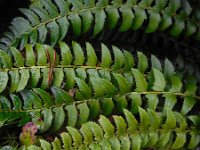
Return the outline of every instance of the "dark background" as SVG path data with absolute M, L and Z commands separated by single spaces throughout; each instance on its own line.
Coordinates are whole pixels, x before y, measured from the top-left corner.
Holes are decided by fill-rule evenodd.
M 0 37 L 2 37 L 3 32 L 7 31 L 9 25 L 13 17 L 21 15 L 20 14 L 20 10 L 19 12 L 18 8 L 27 7 L 29 3 L 29 0 L 0 0 Z

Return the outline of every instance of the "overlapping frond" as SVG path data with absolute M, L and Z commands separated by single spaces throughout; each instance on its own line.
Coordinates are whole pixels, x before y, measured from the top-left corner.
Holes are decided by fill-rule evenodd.
M 56 149 L 71 147 L 91 147 L 92 150 L 106 144 L 110 149 L 113 146 L 136 146 L 138 149 L 146 147 L 164 147 L 167 145 L 173 149 L 180 148 L 186 146 L 190 149 L 197 146 L 198 142 L 193 140 L 199 137 L 199 133 L 193 128 L 188 125 L 188 119 L 196 123 L 197 113 L 193 111 L 199 104 L 200 97 L 196 95 L 197 86 L 195 80 L 189 80 L 186 82 L 176 73 L 173 64 L 167 59 L 162 63 L 156 56 L 152 55 L 150 59 L 141 52 L 137 52 L 137 59 L 127 51 L 122 51 L 114 46 L 110 49 L 102 43 L 101 50 L 101 57 L 99 58 L 91 44 L 86 43 L 85 48 L 81 47 L 78 43 L 74 42 L 70 46 L 63 42 L 60 42 L 60 47 L 55 49 L 47 45 L 37 44 L 36 46 L 26 45 L 24 51 L 19 51 L 13 47 L 8 51 L 1 51 L 0 87 L 1 91 L 0 100 L 0 127 L 14 122 L 22 125 L 30 121 L 34 122 L 38 127 L 40 132 L 55 132 L 63 128 L 63 126 L 68 126 L 69 133 L 65 133 L 61 135 L 63 143 L 56 138 L 52 145 Z M 87 125 L 94 121 L 101 115 L 109 117 L 114 114 L 121 115 L 124 109 L 128 109 L 131 113 L 139 118 L 131 116 L 132 120 L 137 125 L 134 127 L 130 126 L 126 129 L 126 122 L 123 118 L 115 116 L 116 128 L 104 117 L 100 117 L 100 126 L 93 122 L 91 128 L 87 129 Z M 49 147 L 51 149 L 51 144 L 42 140 L 41 143 L 41 148 Z M 88 134 L 91 132 L 90 136 L 94 134 L 95 139 L 86 136 L 86 130 L 88 130 Z M 89 131 L 94 125 L 99 131 L 99 133 L 93 130 Z M 75 128 L 80 128 L 81 135 Z M 92 141 L 97 141 L 94 146 Z M 130 113 L 126 111 L 125 116 L 129 113 L 130 118 Z M 33 145 L 32 148 L 37 148 Z
M 105 78 L 109 78 L 111 72 L 117 72 L 126 73 L 130 72 L 132 67 L 134 67 L 134 60 L 132 55 L 127 51 L 120 51 L 117 47 L 113 47 L 111 52 L 106 46 L 102 44 L 101 54 L 102 53 L 101 58 L 97 58 L 96 52 L 90 43 L 86 43 L 86 48 L 82 48 L 78 43 L 72 42 L 72 49 L 66 44 L 64 42 L 60 42 L 60 48 L 58 54 L 51 46 L 37 44 L 35 48 L 30 45 L 26 45 L 25 51 L 19 52 L 16 48 L 12 47 L 8 53 L 1 51 L 2 55 L 0 55 L 1 63 L 0 76 L 1 74 L 0 83 L 1 83 L 0 92 L 2 92 L 8 89 L 11 92 L 18 92 L 22 90 L 27 86 L 32 87 L 40 87 L 44 89 L 48 88 L 49 86 L 54 85 L 59 87 L 63 86 L 68 90 L 72 88 L 75 83 L 75 77 L 79 77 L 86 81 L 88 75 L 96 73 L 97 76 L 105 76 Z M 35 53 L 33 49 L 37 50 Z
M 134 0 L 120 1 L 98 0 L 99 1 L 92 0 L 88 1 L 80 0 L 41 0 L 32 4 L 29 9 L 21 9 L 22 12 L 27 18 L 19 17 L 14 19 L 11 24 L 10 28 L 10 32 L 6 33 L 4 37 L 1 40 L 1 49 L 7 49 L 13 46 L 22 49 L 27 42 L 32 44 L 45 42 L 48 36 L 50 36 L 51 45 L 54 46 L 59 41 L 63 40 L 72 31 L 74 36 L 79 36 L 92 31 L 91 37 L 95 37 L 105 29 L 112 29 L 116 28 L 120 32 L 131 30 L 137 30 L 141 28 L 145 25 L 145 32 L 149 33 L 157 31 L 163 31 L 168 30 L 170 35 L 177 36 L 183 33 L 186 36 L 192 36 L 199 40 L 200 38 L 199 21 L 191 16 L 192 9 L 189 3 L 185 0 L 183 2 L 180 0 L 154 0 L 148 1 L 144 0 L 140 1 Z
M 124 109 L 124 116 L 118 116 L 114 115 L 110 120 L 104 116 L 100 116 L 98 123 L 94 122 L 88 122 L 82 125 L 82 126 L 79 130 L 71 127 L 67 127 L 67 132 L 61 133 L 60 137 L 56 138 L 53 142 L 49 142 L 42 139 L 41 138 L 40 142 L 41 147 L 33 146 L 27 148 L 50 149 L 90 149 L 94 150 L 99 149 L 132 149 L 139 150 L 142 148 L 169 149 L 178 149 L 182 148 L 187 149 L 192 149 L 196 147 L 199 143 L 199 138 L 200 138 L 198 126 L 199 116 L 190 116 L 186 118 L 179 113 L 168 109 L 166 114 L 158 113 L 150 109 L 146 110 L 138 106 L 139 112 L 139 117 L 134 116 L 128 111 Z
M 89 120 L 92 120 L 101 114 L 106 115 L 110 115 L 114 113 L 121 113 L 124 108 L 128 108 L 133 114 L 138 113 L 138 106 L 161 112 L 166 113 L 166 109 L 174 109 L 181 113 L 182 115 L 187 116 L 194 107 L 199 104 L 200 97 L 196 96 L 196 86 L 195 82 L 184 84 L 180 77 L 175 74 L 173 66 L 167 58 L 164 64 L 164 69 L 159 61 L 156 57 L 152 55 L 151 60 L 151 64 L 149 67 L 147 57 L 142 53 L 138 51 L 138 59 L 137 68 L 129 68 L 128 72 L 118 72 L 100 69 L 101 68 L 96 68 L 85 70 L 79 66 L 84 64 L 76 64 L 80 67 L 74 66 L 66 69 L 66 80 L 65 84 L 61 83 L 63 80 L 63 75 L 53 78 L 52 82 L 59 83 L 51 87 L 51 92 L 43 90 L 39 88 L 28 89 L 22 90 L 18 93 L 11 93 L 7 96 L 1 96 L 0 101 L 0 108 L 3 123 L 10 123 L 10 116 L 14 114 L 20 114 L 13 118 L 13 120 L 23 118 L 23 115 L 29 116 L 32 121 L 40 125 L 41 131 L 48 131 L 46 130 L 54 131 L 58 130 L 65 124 L 72 126 L 79 126 L 83 123 Z M 122 65 L 114 63 L 114 65 L 104 63 L 107 67 L 114 66 L 114 67 L 118 66 L 122 67 Z M 123 57 L 123 53 L 117 49 L 119 54 L 113 54 L 117 59 L 121 54 Z M 177 105 L 179 99 L 182 103 L 181 108 L 175 106 Z M 106 51 L 107 56 L 104 60 L 104 62 L 111 52 Z M 61 62 L 66 62 L 69 60 L 63 58 Z M 64 68 L 62 65 L 59 69 L 63 72 Z M 60 89 L 61 85 L 65 86 L 64 90 Z M 88 52 L 88 57 L 92 56 Z M 80 49 L 79 53 L 84 51 Z M 15 65 L 18 59 L 15 59 Z M 67 118 L 68 122 L 64 122 Z M 63 51 L 62 54 L 67 53 Z

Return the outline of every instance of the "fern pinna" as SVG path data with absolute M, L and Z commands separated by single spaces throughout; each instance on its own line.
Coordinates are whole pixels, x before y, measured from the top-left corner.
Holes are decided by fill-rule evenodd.
M 45 132 L 49 133 L 58 132 L 63 126 L 67 126 L 68 133 L 61 133 L 61 141 L 56 137 L 52 145 L 46 141 L 40 140 L 41 144 L 35 144 L 38 146 L 23 147 L 29 149 L 75 149 L 79 147 L 83 149 L 104 149 L 102 148 L 111 149 L 127 146 L 127 149 L 134 148 L 138 149 L 148 147 L 177 149 L 182 147 L 186 147 L 191 150 L 199 144 L 198 113 L 192 110 L 198 107 L 200 97 L 196 95 L 196 91 L 197 87 L 195 81 L 185 82 L 175 71 L 174 67 L 171 62 L 167 59 L 162 63 L 156 56 L 152 55 L 150 61 L 142 52 L 137 52 L 137 59 L 132 56 L 128 51 L 122 51 L 113 45 L 111 50 L 102 43 L 101 50 L 101 58 L 99 58 L 91 44 L 87 43 L 82 48 L 78 43 L 74 42 L 70 46 L 63 42 L 60 42 L 60 47 L 55 49 L 47 45 L 36 44 L 36 46 L 26 45 L 24 50 L 20 51 L 13 47 L 7 51 L 0 51 L 1 65 L 1 77 L 0 116 L 1 126 L 6 126 L 17 121 L 20 126 L 30 121 L 37 125 L 40 134 Z M 114 114 L 121 115 L 125 108 L 131 112 L 125 111 L 134 123 L 117 116 L 113 117 L 115 119 L 117 131 L 114 135 L 114 126 L 104 117 L 100 117 L 100 126 L 90 121 L 95 121 L 100 115 L 109 116 Z M 130 123 L 130 133 L 126 128 L 126 122 Z M 90 131 L 87 126 L 94 128 Z M 74 128 L 81 128 L 79 132 Z M 132 128 L 131 124 L 137 125 Z M 95 140 L 92 138 L 94 133 Z M 95 128 L 100 130 L 95 131 Z
M 50 42 L 53 47 L 58 42 L 70 35 L 71 38 L 86 34 L 89 34 L 91 38 L 95 37 L 107 29 L 111 29 L 116 33 L 116 31 L 122 32 L 141 29 L 143 27 L 146 33 L 151 33 L 157 31 L 169 31 L 170 36 L 178 36 L 182 34 L 187 37 L 192 37 L 198 40 L 200 39 L 200 35 L 198 14 L 193 17 L 193 10 L 190 4 L 187 0 L 125 0 L 127 1 L 119 0 L 77 0 L 38 0 L 31 5 L 28 9 L 20 9 L 26 18 L 18 17 L 13 20 L 11 24 L 10 29 L 0 41 L 1 42 L 0 49 L 8 49 L 13 46 L 23 50 L 25 43 L 35 44 L 36 42 L 45 43 L 49 41 L 47 37 L 50 36 Z
M 138 106 L 139 116 L 137 120 L 132 113 L 124 109 L 124 116 L 112 116 L 114 124 L 108 119 L 104 116 L 100 116 L 98 123 L 92 122 L 88 122 L 82 125 L 82 127 L 78 130 L 75 128 L 67 127 L 67 132 L 61 133 L 60 137 L 55 139 L 54 141 L 50 143 L 42 139 L 40 141 L 41 147 L 33 146 L 27 148 L 40 150 L 43 149 L 94 149 L 102 150 L 101 149 L 109 150 L 118 149 L 128 150 L 130 149 L 139 150 L 143 148 L 168 149 L 192 149 L 196 147 L 199 143 L 199 139 L 198 126 L 193 121 L 200 118 L 196 116 L 189 116 L 187 119 L 191 121 L 192 125 L 189 127 L 185 117 L 183 117 L 180 113 L 167 109 L 165 114 L 156 112 L 151 109 L 145 110 Z M 180 126 L 176 127 L 178 123 Z M 185 144 L 187 140 L 187 144 Z

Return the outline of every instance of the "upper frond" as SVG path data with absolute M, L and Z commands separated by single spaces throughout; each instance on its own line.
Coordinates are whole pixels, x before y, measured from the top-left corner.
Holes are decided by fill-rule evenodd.
M 191 13 L 192 9 L 189 3 L 185 0 L 182 3 L 181 0 L 158 0 L 148 1 L 144 0 L 140 1 L 109 1 L 99 0 L 97 1 L 93 0 L 89 1 L 81 0 L 42 0 L 34 3 L 27 9 L 20 9 L 26 18 L 18 17 L 13 20 L 10 27 L 10 32 L 6 33 L 4 37 L 0 41 L 1 49 L 8 49 L 14 46 L 22 50 L 27 42 L 33 44 L 46 42 L 49 35 L 50 37 L 50 42 L 52 46 L 62 40 L 72 31 L 74 36 L 79 36 L 91 31 L 93 31 L 91 37 L 95 37 L 105 29 L 110 29 L 119 28 L 118 31 L 123 32 L 130 30 L 137 30 L 146 24 L 145 31 L 147 33 L 158 31 L 163 31 L 168 30 L 170 35 L 177 36 L 183 33 L 187 36 L 193 36 L 198 40 L 200 39 L 199 20 L 192 17 Z

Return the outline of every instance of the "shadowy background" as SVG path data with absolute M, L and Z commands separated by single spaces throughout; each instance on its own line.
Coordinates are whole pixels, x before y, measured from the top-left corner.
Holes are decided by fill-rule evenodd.
M 9 26 L 12 19 L 13 18 L 20 15 L 20 10 L 19 12 L 18 8 L 27 7 L 29 3 L 29 0 L 0 0 L 0 36 L 1 38 L 3 34 L 6 30 L 7 32 L 8 26 Z

